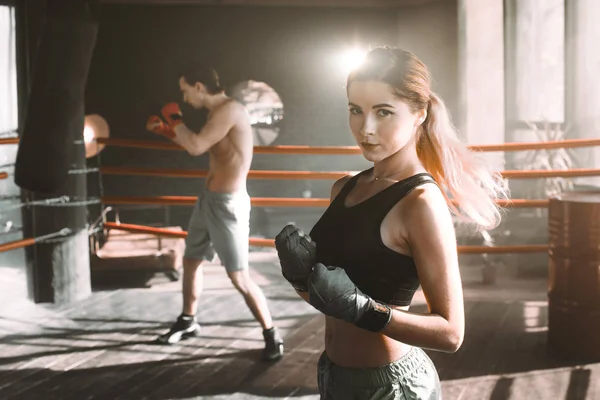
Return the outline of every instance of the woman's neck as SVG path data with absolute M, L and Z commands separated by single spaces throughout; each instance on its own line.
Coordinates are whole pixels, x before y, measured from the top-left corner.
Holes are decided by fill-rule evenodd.
M 372 177 L 375 180 L 381 180 L 385 179 L 394 180 L 400 180 L 419 172 L 423 172 L 425 170 L 417 155 L 415 146 L 407 145 L 392 155 L 380 161 L 374 163 Z

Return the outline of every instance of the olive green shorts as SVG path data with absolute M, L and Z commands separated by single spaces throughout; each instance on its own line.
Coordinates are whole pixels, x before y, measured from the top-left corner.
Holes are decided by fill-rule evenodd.
M 439 378 L 433 362 L 422 349 L 414 347 L 406 355 L 392 363 L 378 368 L 345 368 L 333 364 L 324 351 L 318 362 L 318 383 L 321 400 L 441 400 L 442 396 Z

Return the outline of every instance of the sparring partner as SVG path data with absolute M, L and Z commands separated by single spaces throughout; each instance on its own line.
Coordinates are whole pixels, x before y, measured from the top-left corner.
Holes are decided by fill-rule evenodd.
M 250 310 L 262 327 L 265 344 L 263 359 L 267 361 L 280 359 L 283 354 L 283 340 L 273 324 L 265 296 L 260 288 L 250 277 L 248 269 L 250 198 L 247 192 L 246 182 L 253 155 L 253 137 L 249 116 L 242 104 L 227 96 L 219 85 L 218 75 L 213 69 L 202 66 L 195 66 L 181 74 L 179 82 L 184 101 L 196 109 L 206 108 L 209 112 L 207 122 L 199 133 L 193 132 L 183 123 L 181 111 L 176 103 L 166 104 L 162 110 L 163 120 L 157 116 L 150 117 L 146 128 L 155 133 L 164 135 L 185 149 L 190 154 L 196 156 L 209 153 L 209 168 L 205 189 L 196 202 L 189 223 L 183 262 L 183 310 L 169 331 L 157 339 L 160 343 L 173 344 L 186 337 L 197 335 L 200 329 L 196 316 L 199 296 L 201 292 L 203 276 L 201 265 L 203 260 L 211 260 L 217 254 L 234 286 L 243 296 Z
M 374 166 L 356 175 L 344 177 L 334 184 L 331 191 L 331 204 L 307 236 L 292 225 L 287 225 L 275 239 L 283 275 L 302 298 L 326 315 L 325 350 L 318 361 L 317 374 L 321 399 L 441 399 L 441 388 L 436 368 L 423 349 L 454 353 L 462 344 L 465 324 L 462 287 L 458 264 L 457 245 L 451 212 L 481 228 L 489 229 L 499 225 L 500 214 L 494 198 L 504 195 L 502 187 L 485 165 L 458 140 L 444 103 L 430 88 L 430 77 L 426 66 L 411 53 L 395 48 L 384 47 L 371 50 L 362 65 L 349 74 L 347 81 L 350 129 L 364 156 Z M 408 311 L 413 295 L 421 285 L 429 310 L 423 313 Z

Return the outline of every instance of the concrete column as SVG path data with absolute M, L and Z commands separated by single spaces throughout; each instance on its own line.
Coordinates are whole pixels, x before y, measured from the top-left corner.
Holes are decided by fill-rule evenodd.
M 68 172 L 86 168 L 85 150 L 82 135 L 84 124 L 84 89 L 97 31 L 97 23 L 89 18 L 91 14 L 83 2 L 50 2 L 46 5 L 38 0 L 16 2 L 18 51 L 19 91 L 25 106 L 20 129 L 20 141 L 17 153 L 14 182 L 22 188 L 22 201 L 37 202 L 22 209 L 23 236 L 37 238 L 56 233 L 67 227 L 71 233 L 54 240 L 42 241 L 25 248 L 30 298 L 37 303 L 52 302 L 58 304 L 67 304 L 89 296 L 91 292 L 86 202 L 82 201 L 87 198 L 87 175 Z M 60 198 L 67 195 L 71 202 L 46 205 L 43 200 Z M 54 91 L 59 89 L 66 94 L 57 97 Z
M 462 135 L 468 144 L 490 144 L 505 143 L 505 134 L 504 31 L 503 8 L 503 0 L 458 0 L 459 41 L 459 69 L 460 101 L 459 114 L 455 120 Z M 504 169 L 504 152 L 485 153 L 486 158 L 493 168 L 500 170 Z
M 564 29 L 565 21 L 564 0 L 506 0 L 505 5 L 507 76 L 507 142 L 532 142 L 564 139 L 566 134 L 564 130 L 565 112 L 565 71 L 564 66 L 565 52 Z M 507 166 L 512 169 L 538 169 L 548 153 L 544 151 L 507 153 Z M 521 181 L 521 185 L 511 185 L 512 190 L 519 195 L 520 186 L 528 185 L 526 181 Z M 533 196 L 545 196 L 545 193 L 529 194 Z
M 570 0 L 566 2 L 567 52 L 566 64 L 567 72 L 567 100 L 566 104 L 568 136 L 575 138 L 600 138 L 600 50 L 600 24 L 597 20 L 600 16 L 600 0 Z M 577 166 L 584 168 L 600 168 L 600 147 L 585 148 L 574 152 L 577 156 Z M 600 188 L 600 177 L 578 178 L 578 184 L 593 185 Z
M 565 21 L 564 0 L 506 0 L 507 62 L 507 84 L 507 117 L 512 122 L 539 122 L 564 123 L 564 27 Z M 512 131 L 510 139 L 517 139 L 521 136 Z
M 565 139 L 564 124 L 565 117 L 564 106 L 564 50 L 564 0 L 505 0 L 506 76 L 506 92 L 507 142 L 536 142 L 554 140 Z M 531 244 L 548 243 L 548 223 L 547 210 L 542 208 L 510 210 L 504 220 L 505 232 L 511 232 L 507 241 L 511 244 Z M 507 169 L 525 170 L 530 169 L 558 169 L 563 168 L 559 159 L 564 160 L 569 154 L 562 150 L 521 151 L 506 153 Z M 512 198 L 543 199 L 558 192 L 557 181 L 542 179 L 510 180 L 509 185 Z M 548 254 L 520 254 L 512 260 L 508 259 L 508 263 L 517 267 L 519 276 L 547 276 Z

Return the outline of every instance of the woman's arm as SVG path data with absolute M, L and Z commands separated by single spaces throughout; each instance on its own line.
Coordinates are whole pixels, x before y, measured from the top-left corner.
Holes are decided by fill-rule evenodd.
M 437 187 L 418 188 L 405 199 L 407 201 L 403 223 L 407 230 L 405 240 L 409 243 L 412 256 L 416 264 L 421 286 L 428 304 L 428 314 L 423 314 L 393 309 L 391 320 L 381 333 L 404 343 L 440 351 L 454 352 L 459 349 L 463 341 L 465 324 L 462 286 L 458 263 L 456 238 L 451 216 L 444 197 Z

